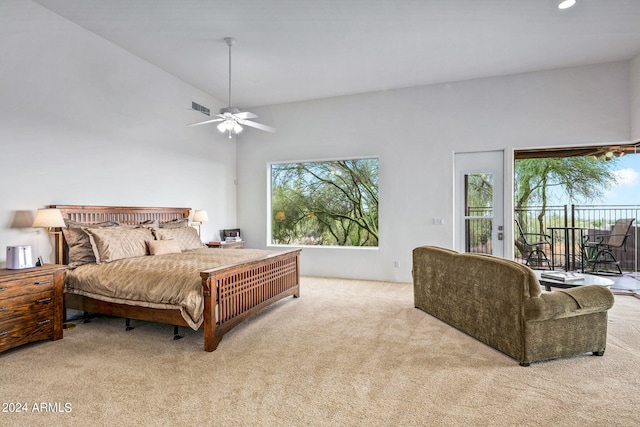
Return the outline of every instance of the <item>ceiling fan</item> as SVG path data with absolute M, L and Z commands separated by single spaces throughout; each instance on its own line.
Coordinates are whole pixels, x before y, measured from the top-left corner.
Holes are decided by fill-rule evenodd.
M 276 132 L 275 128 L 252 121 L 247 119 L 254 119 L 258 117 L 256 114 L 249 112 L 242 112 L 237 108 L 232 106 L 231 85 L 231 48 L 236 42 L 235 38 L 227 37 L 224 39 L 229 48 L 229 84 L 228 107 L 220 109 L 220 113 L 215 116 L 215 119 L 207 120 L 187 125 L 190 126 L 197 126 L 216 122 L 220 122 L 217 126 L 218 130 L 223 133 L 228 133 L 230 139 L 233 134 L 238 134 L 243 130 L 242 125 L 245 125 L 269 132 Z

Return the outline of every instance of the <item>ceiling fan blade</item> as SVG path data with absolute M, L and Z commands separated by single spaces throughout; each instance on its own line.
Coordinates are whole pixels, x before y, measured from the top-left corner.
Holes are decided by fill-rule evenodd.
M 236 113 L 233 115 L 239 119 L 254 119 L 259 117 L 255 114 L 250 112 L 238 112 L 240 113 Z
M 221 118 L 217 118 L 215 119 L 207 120 L 205 121 L 189 124 L 186 126 L 195 126 L 212 123 L 215 122 L 223 121 L 225 119 Z
M 275 128 L 258 123 L 252 121 L 246 120 L 238 120 L 239 124 L 246 125 L 252 127 L 269 132 L 275 132 L 276 130 Z

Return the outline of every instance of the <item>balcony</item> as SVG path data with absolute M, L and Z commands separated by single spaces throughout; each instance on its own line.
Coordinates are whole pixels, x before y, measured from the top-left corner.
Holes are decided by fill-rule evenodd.
M 623 274 L 617 274 L 617 269 L 611 271 L 608 277 L 614 280 L 616 284 L 611 288 L 619 291 L 626 290 L 636 293 L 640 293 L 640 275 L 637 270 L 640 263 L 640 254 L 638 250 L 638 231 L 637 222 L 640 212 L 640 206 L 575 205 L 564 205 L 562 206 L 547 206 L 543 212 L 541 207 L 533 207 L 515 211 L 515 219 L 519 221 L 523 229 L 527 233 L 543 234 L 552 235 L 553 247 L 553 257 L 549 254 L 554 269 L 578 270 L 588 272 L 589 266 L 583 264 L 583 256 L 580 244 L 582 234 L 609 234 L 616 220 L 622 218 L 635 218 L 636 220 L 630 230 L 625 247 L 611 251 L 618 262 Z M 514 252 L 517 261 L 524 262 L 520 244 L 516 241 Z M 529 263 L 531 268 L 548 268 L 547 263 L 536 265 L 536 259 Z M 562 227 L 577 227 L 569 230 L 566 235 Z M 608 274 L 606 270 L 598 274 Z

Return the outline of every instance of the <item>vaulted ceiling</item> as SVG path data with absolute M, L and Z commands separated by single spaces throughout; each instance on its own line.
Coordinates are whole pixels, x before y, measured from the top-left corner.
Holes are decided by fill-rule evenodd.
M 33 0 L 41 5 L 223 101 L 228 99 L 228 49 L 223 37 L 232 36 L 238 40 L 232 52 L 234 105 L 244 108 L 452 81 L 624 60 L 628 60 L 640 52 L 640 0 L 581 0 L 570 10 L 558 10 L 554 0 L 122 0 Z

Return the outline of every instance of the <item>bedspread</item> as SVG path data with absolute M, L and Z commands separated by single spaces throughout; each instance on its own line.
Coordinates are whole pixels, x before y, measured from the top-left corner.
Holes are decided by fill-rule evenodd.
M 206 270 L 261 258 L 274 252 L 265 250 L 245 249 L 232 250 L 226 249 L 202 248 L 181 253 L 152 256 L 143 256 L 118 260 L 108 263 L 83 265 L 67 272 L 65 278 L 65 292 L 77 294 L 104 301 L 152 308 L 179 309 L 187 324 L 196 331 L 203 321 L 204 302 L 200 272 Z

